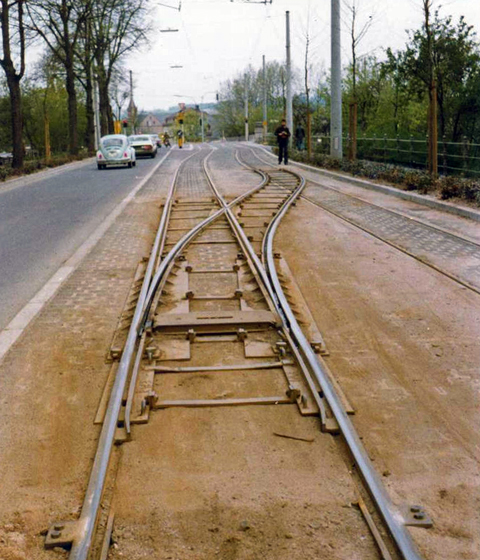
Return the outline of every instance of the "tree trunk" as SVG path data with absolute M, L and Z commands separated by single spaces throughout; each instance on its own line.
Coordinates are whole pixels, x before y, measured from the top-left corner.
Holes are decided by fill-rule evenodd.
M 101 136 L 114 133 L 113 112 L 110 104 L 109 93 L 109 79 L 104 67 L 102 65 L 103 61 L 97 60 L 97 75 L 99 95 L 99 102 L 100 124 Z
M 311 128 L 311 115 L 310 110 L 308 105 L 307 107 L 307 150 L 308 158 L 311 158 L 312 154 L 312 147 Z
M 352 161 L 356 160 L 357 156 L 357 104 L 358 103 L 354 102 L 349 104 L 349 160 Z
M 48 164 L 51 159 L 51 155 L 50 132 L 50 125 L 48 113 L 45 108 L 44 117 L 44 140 L 45 148 L 44 146 L 45 156 L 45 163 Z
M 99 78 L 99 103 L 100 121 L 101 135 L 112 134 L 114 133 L 113 119 L 113 115 L 109 99 L 108 89 L 108 85 L 105 80 Z
M 94 122 L 95 114 L 94 116 L 93 97 L 93 82 L 91 76 L 91 72 L 89 72 L 87 76 L 85 85 L 86 97 L 86 120 L 85 143 L 87 147 L 89 155 L 95 154 L 95 126 Z
M 16 71 L 11 53 L 10 18 L 10 12 L 11 6 L 7 0 L 1 0 L 0 19 L 1 25 L 3 56 L 0 60 L 0 63 L 5 73 L 10 96 L 11 116 L 12 152 L 13 158 L 12 163 L 12 167 L 17 168 L 22 168 L 24 160 L 23 127 L 22 99 L 20 86 L 20 82 L 24 74 L 25 68 L 25 29 L 23 23 L 23 2 L 18 0 L 16 6 L 18 12 L 16 18 L 18 27 L 16 37 L 17 45 L 20 55 L 20 72 Z
M 432 82 L 429 93 L 429 172 L 433 177 L 437 177 L 438 173 L 438 137 L 437 114 L 437 97 L 435 80 Z
M 77 99 L 75 85 L 75 79 L 73 65 L 66 67 L 66 87 L 68 99 L 68 108 L 69 130 L 69 151 L 71 155 L 76 155 L 78 152 L 78 139 L 77 116 Z
M 23 142 L 23 123 L 22 104 L 20 82 L 16 75 L 11 75 L 6 69 L 7 82 L 10 94 L 11 116 L 12 144 L 12 152 L 13 156 L 12 165 L 13 168 L 23 168 L 25 149 Z

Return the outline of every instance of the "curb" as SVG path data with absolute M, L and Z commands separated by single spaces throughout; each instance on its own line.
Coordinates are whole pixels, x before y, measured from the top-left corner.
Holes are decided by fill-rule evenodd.
M 46 283 L 15 316 L 0 333 L 0 363 L 9 350 L 20 337 L 28 326 L 58 290 L 95 246 L 109 228 L 132 200 L 140 189 L 145 185 L 170 154 L 170 149 L 151 170 L 110 213 L 82 244 L 54 274 Z
M 467 208 L 454 204 L 440 201 L 417 194 L 401 190 L 394 187 L 376 184 L 369 181 L 360 179 L 334 172 L 291 160 L 295 165 L 318 173 L 327 177 L 344 181 L 351 184 L 406 200 L 435 209 L 440 210 L 476 221 L 480 222 L 480 211 Z M 270 151 L 261 146 L 255 145 L 269 155 L 275 157 Z

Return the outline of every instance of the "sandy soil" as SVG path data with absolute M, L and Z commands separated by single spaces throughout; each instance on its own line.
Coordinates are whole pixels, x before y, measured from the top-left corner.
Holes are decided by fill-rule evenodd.
M 149 425 L 136 430 L 135 441 L 124 449 L 114 508 L 118 517 L 114 534 L 116 545 L 111 558 L 200 559 L 219 558 L 223 560 L 263 558 L 270 559 L 319 559 L 327 550 L 328 558 L 349 560 L 376 558 L 375 547 L 359 512 L 352 504 L 356 498 L 348 471 L 339 456 L 335 439 L 320 434 L 317 420 L 301 418 L 294 406 L 213 409 L 171 410 L 156 412 Z M 275 431 L 314 439 L 312 443 L 285 439 L 273 435 Z
M 396 503 L 421 503 L 434 518 L 435 528 L 411 530 L 427 560 L 479 559 L 479 457 L 478 422 L 480 298 L 417 262 L 302 201 L 288 214 L 276 240 L 295 275 L 330 349 L 329 365 L 357 410 L 354 420 Z M 299 559 L 368 560 L 378 557 L 375 546 L 355 502 L 355 488 L 337 438 L 320 433 L 317 419 L 302 419 L 294 406 L 283 406 L 156 411 L 147 426 L 136 426 L 134 440 L 122 448 L 115 501 L 116 521 L 110 559 L 207 560 Z M 0 470 L 2 497 L 0 504 L 0 558 L 7 560 L 43 560 L 68 556 L 63 550 L 44 551 L 42 530 L 58 519 L 77 519 L 99 431 L 92 423 L 109 368 L 105 356 L 139 259 L 147 253 L 159 215 L 158 204 L 175 166 L 172 160 L 137 198 L 0 366 L 1 383 Z M 258 182 L 258 176 L 236 168 L 236 179 L 224 189 L 229 195 L 240 193 L 246 176 L 250 178 L 245 189 Z M 215 154 L 218 178 L 226 177 L 230 163 Z M 279 438 L 272 432 L 282 432 L 313 439 L 312 443 Z M 255 389 L 277 386 L 269 374 L 255 384 Z M 182 381 L 194 393 L 201 388 Z
M 294 271 L 298 282 L 331 352 L 328 363 L 357 411 L 354 421 L 380 471 L 388 474 L 388 485 L 396 503 L 422 503 L 434 519 L 434 529 L 412 529 L 412 534 L 427 559 L 478 559 L 480 550 L 479 527 L 479 421 L 480 297 L 396 250 L 305 202 L 300 202 L 282 224 L 278 238 L 278 246 Z

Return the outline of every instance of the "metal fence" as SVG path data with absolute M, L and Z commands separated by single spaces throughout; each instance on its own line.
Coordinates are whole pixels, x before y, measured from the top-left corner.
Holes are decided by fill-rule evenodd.
M 400 138 L 374 137 L 358 137 L 357 142 L 357 158 L 385 163 L 396 164 L 421 169 L 428 169 L 428 136 L 423 138 Z M 480 175 L 480 144 L 472 143 L 466 137 L 460 142 L 448 142 L 444 140 L 438 141 L 438 170 L 445 175 L 461 174 L 467 176 L 475 177 Z M 313 136 L 312 141 L 312 149 L 318 153 L 330 154 L 330 136 Z M 343 137 L 344 153 L 348 152 L 349 138 Z

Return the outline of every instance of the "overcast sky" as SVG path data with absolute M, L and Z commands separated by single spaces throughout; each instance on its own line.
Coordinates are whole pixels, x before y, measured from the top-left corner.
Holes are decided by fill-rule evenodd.
M 312 43 L 311 62 L 317 68 L 328 68 L 330 63 L 330 0 L 273 0 L 272 4 L 246 3 L 242 0 L 181 0 L 181 11 L 160 5 L 165 4 L 178 8 L 179 0 L 152 0 L 155 6 L 152 10 L 153 32 L 150 45 L 127 59 L 125 68 L 133 71 L 135 88 L 134 97 L 137 107 L 141 110 L 167 108 L 180 102 L 195 103 L 214 101 L 220 83 L 237 75 L 249 64 L 260 69 L 264 53 L 267 60 L 285 60 L 285 11 L 290 10 L 292 54 L 293 64 L 302 68 L 305 49 L 305 37 L 308 21 Z M 382 59 L 384 48 L 398 49 L 403 47 L 407 36 L 405 30 L 419 27 L 422 21 L 421 0 L 357 0 L 360 4 L 360 23 L 372 15 L 372 25 L 359 47 L 359 54 L 372 52 Z M 442 15 L 464 16 L 469 24 L 480 30 L 480 0 L 436 0 Z M 352 0 L 342 0 L 342 47 L 345 65 L 350 59 L 348 34 L 349 16 L 346 5 Z M 160 29 L 178 29 L 178 32 L 162 33 Z

